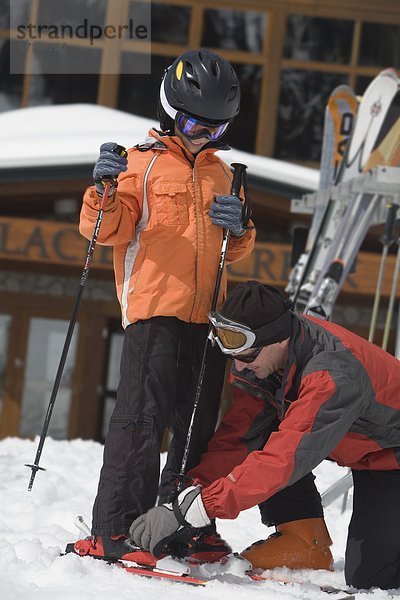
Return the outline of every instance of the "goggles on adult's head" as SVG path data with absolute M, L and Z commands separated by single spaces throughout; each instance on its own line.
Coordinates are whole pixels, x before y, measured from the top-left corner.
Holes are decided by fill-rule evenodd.
M 203 137 L 207 138 L 211 141 L 214 141 L 218 139 L 225 133 L 231 122 L 227 122 L 217 125 L 211 125 L 189 116 L 181 112 L 178 112 L 175 118 L 175 122 L 179 131 L 182 134 L 190 140 L 198 139 Z
M 249 327 L 241 323 L 232 320 L 223 316 L 217 312 L 211 312 L 208 316 L 211 326 L 209 336 L 212 343 L 217 343 L 221 351 L 234 357 L 244 351 L 253 347 L 257 348 L 265 346 L 281 341 L 290 336 L 292 316 L 293 314 L 290 310 L 286 310 L 281 316 L 259 328 L 253 330 Z
M 244 351 L 252 347 L 256 339 L 255 333 L 248 327 L 244 325 L 226 318 L 215 312 L 211 312 L 208 316 L 211 325 L 209 337 L 212 343 L 217 343 L 221 351 L 225 354 L 235 355 Z

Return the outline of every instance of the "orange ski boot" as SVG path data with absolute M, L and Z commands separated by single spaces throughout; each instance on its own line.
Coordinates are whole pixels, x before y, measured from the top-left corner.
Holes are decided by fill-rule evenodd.
M 281 524 L 276 527 L 276 532 L 267 539 L 256 542 L 240 553 L 243 557 L 252 563 L 253 567 L 267 570 L 279 567 L 286 567 L 292 569 L 323 569 L 333 571 L 333 559 L 330 549 L 332 542 L 323 518 L 309 518 Z

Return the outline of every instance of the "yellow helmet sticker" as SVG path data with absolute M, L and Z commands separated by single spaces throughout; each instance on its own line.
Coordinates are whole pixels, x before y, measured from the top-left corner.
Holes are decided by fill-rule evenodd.
M 179 62 L 176 68 L 176 76 L 178 80 L 180 80 L 182 76 L 183 70 L 183 61 L 179 61 Z

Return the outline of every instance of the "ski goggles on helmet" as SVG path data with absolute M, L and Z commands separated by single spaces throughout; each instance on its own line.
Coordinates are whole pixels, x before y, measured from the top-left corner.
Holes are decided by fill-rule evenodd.
M 207 138 L 211 141 L 214 141 L 218 139 L 225 133 L 231 122 L 227 122 L 217 125 L 211 125 L 200 121 L 183 113 L 178 112 L 175 118 L 176 125 L 181 134 L 182 134 L 190 140 L 202 138 Z

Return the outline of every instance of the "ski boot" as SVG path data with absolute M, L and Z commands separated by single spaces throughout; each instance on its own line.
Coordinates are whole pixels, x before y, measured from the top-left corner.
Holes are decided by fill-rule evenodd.
M 332 542 L 323 518 L 309 518 L 281 524 L 275 527 L 277 531 L 266 539 L 254 543 L 240 554 L 252 563 L 253 567 L 267 570 L 279 567 L 286 567 L 290 569 L 323 569 L 333 571 L 333 559 L 330 549 Z
M 92 536 L 78 540 L 74 543 L 67 544 L 65 553 L 74 553 L 82 557 L 87 556 L 112 562 L 119 561 L 128 561 L 137 563 L 143 565 L 156 566 L 156 560 L 150 552 L 142 550 L 131 543 L 127 535 L 122 535 L 118 536 Z
M 140 548 L 132 544 L 128 535 L 108 536 L 93 536 L 83 518 L 79 516 L 74 523 L 86 538 L 77 540 L 75 543 L 70 543 L 66 545 L 65 554 L 74 553 L 80 556 L 90 556 L 94 558 L 105 560 L 109 562 L 126 561 L 134 562 L 143 565 L 148 565 L 154 567 L 156 564 L 156 560 L 151 553 Z
M 199 534 L 192 537 L 183 551 L 183 555 L 190 561 L 193 561 L 199 563 L 214 563 L 218 562 L 226 556 L 232 553 L 231 547 L 221 538 L 216 529 L 215 523 L 212 523 Z

